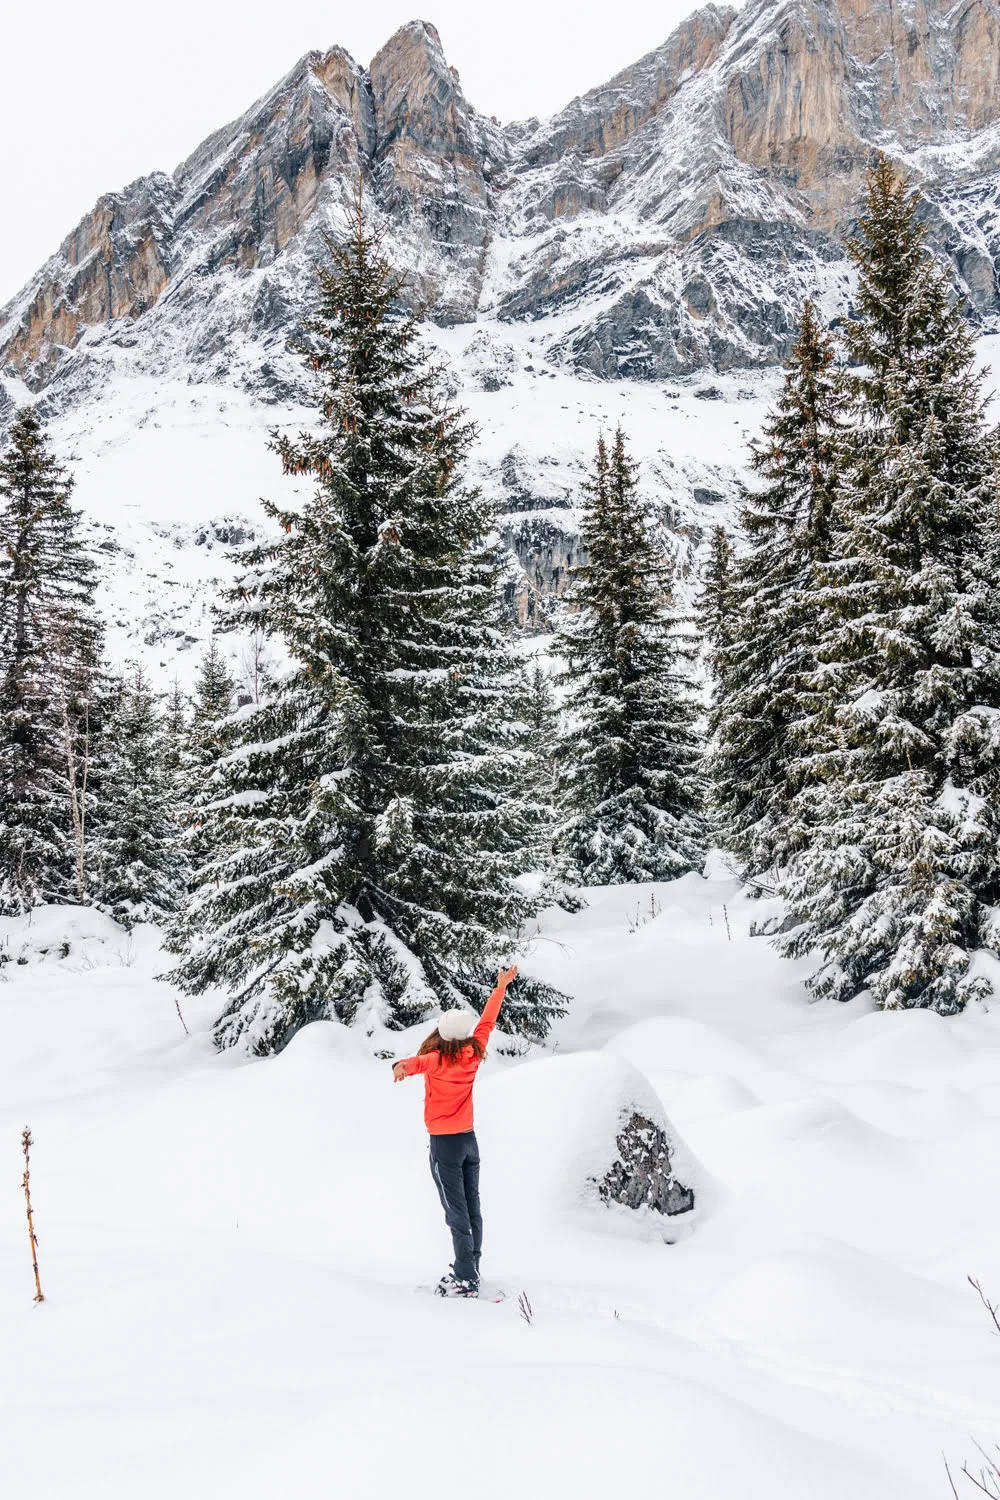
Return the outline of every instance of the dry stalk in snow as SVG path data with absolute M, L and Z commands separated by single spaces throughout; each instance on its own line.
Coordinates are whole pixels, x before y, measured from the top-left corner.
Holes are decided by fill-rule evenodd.
M 33 1144 L 30 1129 L 26 1126 L 22 1133 L 22 1148 L 25 1160 L 25 1166 L 22 1182 L 25 1196 L 28 1227 L 36 1292 L 34 1300 L 37 1304 L 45 1300 L 41 1287 L 37 1255 L 37 1237 L 35 1233 L 33 1221 L 33 1212 L 30 1193 L 30 1149 Z
M 968 1462 L 963 1464 L 961 1474 L 974 1488 L 990 1500 L 1000 1500 L 1000 1445 L 990 1453 L 977 1442 L 975 1446 L 983 1462 L 977 1473 L 971 1469 Z M 968 1282 L 975 1291 L 991 1319 L 996 1334 L 1000 1334 L 1000 1308 L 988 1299 L 978 1279 L 968 1275 Z M 959 1493 L 949 1465 L 945 1459 L 946 1474 L 955 1500 L 959 1500 Z

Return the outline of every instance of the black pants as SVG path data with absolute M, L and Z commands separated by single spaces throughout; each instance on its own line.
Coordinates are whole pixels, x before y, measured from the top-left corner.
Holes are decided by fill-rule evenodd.
M 482 1246 L 482 1222 L 479 1192 L 480 1161 L 477 1140 L 473 1130 L 458 1134 L 430 1135 L 430 1166 L 444 1209 L 447 1224 L 452 1234 L 454 1253 L 454 1273 L 457 1279 L 478 1283 L 480 1258 Z

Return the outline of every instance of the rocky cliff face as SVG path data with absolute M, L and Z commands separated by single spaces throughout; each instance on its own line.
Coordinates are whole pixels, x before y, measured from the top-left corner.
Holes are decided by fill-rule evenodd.
M 712 4 L 692 14 L 661 47 L 550 119 L 500 127 L 471 106 L 432 26 L 414 21 L 391 38 L 366 69 L 338 47 L 308 55 L 242 117 L 214 134 L 171 174 L 155 174 L 101 200 L 0 316 L 0 430 L 24 396 L 34 393 L 82 480 L 81 493 L 108 553 L 109 614 L 124 651 L 183 652 L 204 639 L 227 534 L 249 526 L 263 474 L 265 425 L 309 420 L 295 405 L 303 374 L 287 345 L 305 306 L 315 262 L 359 185 L 417 305 L 433 301 L 431 335 L 451 361 L 456 388 L 482 432 L 472 475 L 495 502 L 511 560 L 508 603 L 523 626 L 542 626 L 580 560 L 578 488 L 598 430 L 625 418 L 646 489 L 685 574 L 701 535 L 734 504 L 747 437 L 759 427 L 772 376 L 740 374 L 783 358 L 804 296 L 811 295 L 832 324 L 849 309 L 852 281 L 841 243 L 856 211 L 866 164 L 879 149 L 899 160 L 923 186 L 929 227 L 981 327 L 1000 328 L 1000 0 L 748 0 L 740 11 Z
M 287 375 L 281 352 L 312 260 L 358 182 L 385 222 L 392 255 L 409 272 L 415 301 L 434 296 L 436 322 L 530 322 L 549 359 L 603 377 L 658 377 L 771 363 L 784 354 L 801 298 L 811 293 L 833 320 L 846 307 L 851 283 L 839 241 L 855 212 L 864 166 L 877 148 L 899 158 L 924 185 L 932 233 L 954 262 L 956 283 L 981 321 L 1000 317 L 996 262 L 1000 249 L 1000 0 L 751 0 L 740 12 L 711 4 L 688 18 L 662 47 L 551 119 L 501 127 L 471 107 L 431 25 L 415 21 L 398 32 L 364 69 L 339 48 L 308 55 L 242 118 L 216 133 L 171 175 L 156 174 L 100 201 L 17 298 L 0 312 L 0 366 L 62 403 L 87 394 L 111 362 L 154 371 L 184 368 L 281 395 Z
M 504 228 L 519 247 L 506 283 L 496 288 L 493 305 L 501 318 L 562 314 L 550 351 L 600 376 L 666 377 L 708 365 L 720 369 L 766 364 L 784 355 L 801 299 L 812 294 L 834 319 L 849 301 L 850 277 L 840 244 L 859 202 L 864 169 L 878 149 L 900 160 L 924 186 L 933 236 L 954 261 L 957 285 L 981 319 L 1000 313 L 994 264 L 1000 248 L 1000 224 L 994 206 L 998 160 L 995 130 L 1000 111 L 997 0 L 872 6 L 865 0 L 752 0 L 740 13 L 710 5 L 689 18 L 664 47 L 573 104 L 553 121 L 512 132 L 516 188 L 503 201 Z
M 322 251 L 321 240 L 360 181 L 394 228 L 394 252 L 410 272 L 414 300 L 436 297 L 436 317 L 443 322 L 474 317 L 493 207 L 492 171 L 506 157 L 502 132 L 471 110 L 430 26 L 415 22 L 395 35 L 365 70 L 339 48 L 309 55 L 245 116 L 206 140 L 171 176 L 156 174 L 100 201 L 24 291 L 0 313 L 0 360 L 36 390 L 45 387 L 82 341 L 91 359 L 102 340 L 87 337 L 117 324 L 125 347 L 135 347 L 136 327 L 154 306 L 156 333 L 149 341 L 171 364 L 182 358 L 224 374 L 226 346 L 240 337 L 284 333 L 295 317 L 302 269 Z

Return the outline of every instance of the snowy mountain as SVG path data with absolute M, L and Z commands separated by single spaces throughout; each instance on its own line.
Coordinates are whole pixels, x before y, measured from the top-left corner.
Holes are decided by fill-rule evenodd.
M 200 145 L 172 174 L 156 173 L 102 199 L 0 315 L 0 425 L 17 400 L 39 398 L 80 478 L 80 500 L 105 536 L 117 617 L 138 611 L 140 644 L 196 642 L 226 538 L 255 524 L 255 496 L 281 482 L 262 449 L 267 425 L 302 422 L 300 365 L 287 349 L 325 233 L 336 232 L 357 183 L 382 222 L 390 257 L 409 274 L 413 302 L 431 301 L 429 332 L 451 358 L 457 387 L 482 428 L 478 477 L 495 494 L 524 576 L 511 574 L 518 618 L 536 621 L 543 596 L 560 591 L 575 554 L 573 503 L 598 427 L 623 416 L 664 521 L 687 553 L 737 488 L 745 434 L 754 432 L 773 377 L 747 376 L 784 356 L 803 296 L 811 293 L 833 324 L 848 306 L 851 284 L 841 240 L 855 213 L 864 167 L 877 148 L 905 163 L 924 187 L 933 239 L 951 258 L 956 282 L 985 331 L 1000 320 L 995 261 L 1000 250 L 1000 0 L 914 3 L 873 8 L 854 0 L 753 0 L 739 11 L 711 5 L 690 16 L 660 48 L 550 119 L 502 126 L 471 106 L 431 24 L 410 22 L 363 68 L 338 47 L 306 55 L 262 100 Z
M 954 259 L 957 280 L 982 318 L 1000 313 L 996 282 L 1000 7 L 994 0 L 874 7 L 851 0 L 754 0 L 740 11 L 710 5 L 689 17 L 662 47 L 551 119 L 501 127 L 471 107 L 431 25 L 412 21 L 364 69 L 339 48 L 309 54 L 246 114 L 205 141 L 173 174 L 157 173 L 101 200 L 23 291 L 0 314 L 0 357 L 36 391 L 59 381 L 86 385 L 86 367 L 103 364 L 109 346 L 135 350 L 137 364 L 155 372 L 186 360 L 205 376 L 256 379 L 281 391 L 280 371 L 268 357 L 296 317 L 298 282 L 359 178 L 384 215 L 394 259 L 412 273 L 414 298 L 436 297 L 432 318 L 444 325 L 480 318 L 535 323 L 548 356 L 598 375 L 672 376 L 698 369 L 770 364 L 783 353 L 803 293 L 823 293 L 831 316 L 843 305 L 848 285 L 838 236 L 851 221 L 865 164 L 876 148 L 905 161 L 925 185 L 937 238 Z

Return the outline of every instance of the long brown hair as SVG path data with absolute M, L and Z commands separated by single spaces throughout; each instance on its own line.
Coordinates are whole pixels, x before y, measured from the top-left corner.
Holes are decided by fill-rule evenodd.
M 485 1046 L 479 1039 L 473 1036 L 465 1038 L 444 1039 L 436 1028 L 419 1047 L 417 1055 L 422 1056 L 434 1051 L 440 1053 L 444 1064 L 453 1065 L 459 1062 L 465 1049 L 471 1047 L 478 1061 L 482 1061 L 485 1054 Z

